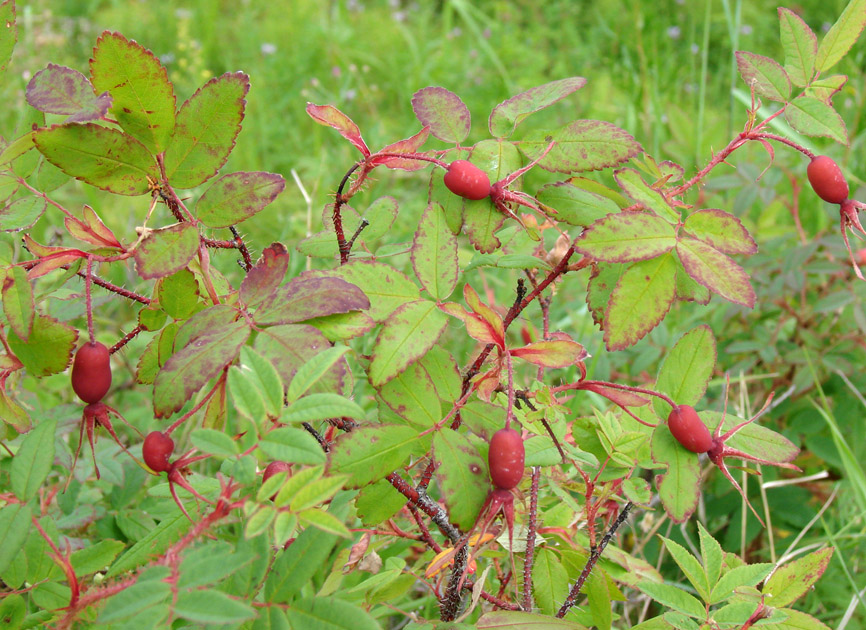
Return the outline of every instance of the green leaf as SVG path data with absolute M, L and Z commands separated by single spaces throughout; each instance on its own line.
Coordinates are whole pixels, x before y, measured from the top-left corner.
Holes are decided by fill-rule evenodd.
M 787 8 L 779 7 L 778 11 L 780 22 L 780 36 L 783 49 L 785 53 L 785 69 L 792 83 L 800 88 L 808 85 L 814 75 L 817 49 L 817 38 L 809 26 L 794 12 Z
M 827 137 L 847 146 L 849 140 L 844 121 L 831 104 L 811 96 L 800 96 L 789 102 L 785 112 L 785 119 L 795 130 L 805 135 L 817 137 Z
M 8 343 L 12 350 L 31 375 L 35 377 L 43 377 L 62 372 L 68 366 L 78 335 L 77 330 L 66 324 L 44 315 L 36 314 L 34 319 L 30 336 L 26 342 L 19 338 L 13 329 L 8 332 Z
M 281 422 L 288 423 L 313 422 L 332 418 L 347 417 L 359 420 L 365 419 L 366 415 L 363 409 L 355 402 L 337 394 L 323 393 L 317 393 L 302 397 L 287 407 L 281 417 Z
M 242 72 L 229 72 L 213 78 L 195 92 L 181 107 L 178 113 L 174 134 L 165 152 L 165 163 L 167 178 L 173 187 L 179 189 L 193 188 L 212 178 L 224 164 L 233 148 L 243 120 L 247 94 L 250 86 L 249 77 Z
M 714 587 L 718 580 L 721 574 L 724 553 L 720 545 L 707 531 L 702 524 L 698 521 L 698 527 L 700 542 L 700 551 L 709 586 Z
M 0 230 L 8 232 L 15 232 L 31 228 L 42 215 L 45 211 L 47 202 L 44 198 L 38 197 L 25 197 L 6 203 L 0 210 Z
M 592 120 L 576 120 L 553 132 L 543 130 L 531 133 L 518 144 L 520 150 L 531 160 L 538 158 L 549 145 L 548 137 L 552 137 L 556 144 L 548 154 L 540 160 L 539 165 L 546 170 L 568 173 L 591 171 L 615 166 L 643 152 L 642 147 L 629 133 L 608 122 Z
M 27 612 L 27 606 L 23 597 L 16 593 L 8 593 L 0 602 L 0 618 L 4 621 L 6 630 L 19 630 Z
M 304 518 L 300 513 L 313 507 L 324 503 L 332 499 L 343 487 L 348 477 L 344 475 L 322 477 L 306 484 L 298 490 L 289 502 L 290 509 L 294 512 L 298 512 L 302 522 Z M 328 515 L 328 518 L 324 517 L 312 516 L 312 523 L 326 523 L 333 519 L 333 515 Z M 323 528 L 334 533 L 339 533 L 331 529 Z M 347 531 L 342 528 L 341 532 Z
M 709 604 L 716 604 L 728 598 L 738 586 L 754 586 L 765 578 L 774 567 L 773 563 L 759 563 L 756 564 L 740 566 L 733 569 L 724 574 L 712 590 Z
M 107 539 L 103 539 L 90 546 L 76 551 L 71 554 L 70 559 L 73 568 L 78 576 L 84 576 L 106 570 L 125 547 L 125 543 L 117 540 Z
M 252 555 L 239 552 L 233 545 L 226 543 L 207 542 L 207 543 L 186 552 L 180 565 L 177 585 L 179 589 L 193 588 L 220 582 L 254 560 Z
M 567 182 L 558 182 L 541 187 L 536 199 L 541 203 L 546 214 L 552 218 L 573 225 L 585 227 L 610 214 L 619 212 L 620 208 L 615 202 L 601 195 L 581 189 Z
M 673 224 L 677 224 L 680 220 L 680 215 L 667 200 L 661 192 L 647 185 L 636 169 L 624 168 L 614 172 L 614 177 L 622 190 L 630 199 L 642 205 L 649 210 Z
M 448 507 L 450 520 L 460 528 L 468 531 L 475 522 L 489 490 L 489 480 L 486 463 L 471 442 L 466 437 L 447 427 L 435 433 L 433 441 L 433 453 L 439 464 L 435 471 L 436 478 L 444 500 Z
M 265 420 L 265 410 L 264 395 L 250 370 L 235 365 L 229 367 L 227 382 L 234 406 L 240 415 L 252 421 L 257 424 Z M 272 417 L 277 418 L 279 412 Z
M 682 238 L 677 243 L 677 253 L 688 275 L 700 284 L 729 301 L 750 308 L 754 308 L 756 297 L 747 273 L 729 257 L 701 241 L 689 238 Z
M 166 277 L 158 284 L 157 294 L 160 308 L 167 314 L 175 319 L 187 319 L 200 309 L 199 299 L 200 295 L 199 286 L 194 273 L 185 267 L 176 273 Z
M 681 545 L 665 537 L 661 537 L 664 544 L 670 554 L 680 568 L 698 593 L 705 602 L 709 601 L 710 586 L 706 572 L 699 561 L 687 550 Z
M 155 160 L 146 147 L 133 137 L 119 131 L 92 123 L 57 125 L 33 132 L 33 141 L 40 152 L 53 164 L 67 174 L 93 186 L 116 194 L 134 196 L 148 193 L 150 185 L 149 181 L 159 181 L 159 173 Z
M 0 509 L 0 573 L 4 573 L 21 550 L 32 528 L 30 507 L 25 504 L 14 504 L 8 503 Z
M 265 434 L 260 441 L 258 447 L 271 459 L 293 463 L 315 465 L 325 463 L 326 457 L 321 446 L 315 438 L 303 429 L 291 427 L 281 427 Z
M 300 523 L 306 526 L 312 526 L 328 533 L 336 535 L 345 538 L 351 538 L 352 534 L 340 520 L 328 513 L 315 508 L 298 512 L 298 518 Z
M 554 615 L 559 609 L 568 594 L 568 574 L 556 554 L 545 547 L 536 548 L 535 560 L 532 568 L 533 592 L 535 603 L 544 615 Z
M 250 334 L 250 327 L 243 319 L 216 328 L 196 338 L 194 342 L 184 347 L 169 358 L 158 373 L 154 383 L 153 405 L 156 417 L 166 417 L 179 409 L 212 378 L 216 376 L 223 368 L 235 359 Z
M 675 281 L 676 265 L 674 257 L 669 253 L 654 259 L 636 262 L 627 268 L 610 295 L 608 304 L 604 317 L 604 338 L 606 346 L 611 351 L 624 349 L 636 343 L 663 320 L 674 300 L 676 287 Z
M 457 238 L 448 228 L 443 210 L 440 205 L 434 203 L 426 207 L 414 236 L 411 258 L 414 271 L 422 286 L 435 300 L 443 300 L 448 298 L 456 286 L 459 274 L 457 251 Z
M 508 137 L 521 122 L 531 114 L 546 108 L 575 92 L 586 84 L 586 79 L 582 77 L 569 77 L 538 86 L 510 98 L 494 107 L 489 117 L 488 126 L 491 135 L 502 138 Z
M 189 222 L 182 222 L 166 227 L 150 231 L 135 249 L 134 254 L 138 273 L 144 280 L 172 275 L 184 268 L 198 252 L 199 246 L 199 230 Z
M 368 612 L 346 601 L 333 597 L 323 597 L 318 596 L 296 600 L 286 613 L 292 628 L 316 630 L 380 630 L 380 625 Z
M 32 423 L 31 418 L 19 404 L 12 400 L 4 389 L 0 389 L 0 420 L 5 423 L 13 427 L 19 433 L 25 433 L 30 430 Z
M 497 610 L 483 614 L 476 624 L 477 630 L 586 630 L 586 627 L 574 621 L 545 616 L 534 613 L 513 611 Z
M 696 238 L 705 242 L 717 250 L 729 255 L 738 254 L 754 255 L 758 250 L 756 243 L 740 221 L 735 216 L 718 209 L 702 209 L 690 214 L 682 227 Z
M 612 604 L 610 590 L 608 586 L 608 578 L 599 566 L 591 572 L 586 582 L 585 588 L 589 603 L 589 608 L 592 615 L 593 625 L 599 630 L 610 630 L 612 622 Z
M 458 366 L 449 352 L 437 345 L 430 349 L 420 362 L 430 378 L 440 399 L 447 402 L 456 401 L 461 395 L 462 381 Z
M 307 393 L 314 384 L 318 383 L 345 354 L 349 352 L 350 348 L 346 346 L 337 346 L 324 350 L 302 365 L 298 370 L 289 385 L 286 397 L 287 404 L 291 405 Z
M 471 123 L 471 118 L 469 110 L 460 98 L 452 92 L 442 87 L 425 87 L 414 94 L 412 98 L 412 108 L 419 121 L 425 126 L 430 127 L 430 133 L 440 140 L 449 143 L 462 143 L 469 134 Z
M 354 261 L 342 266 L 335 270 L 328 272 L 328 276 L 341 278 L 359 288 L 369 298 L 370 304 L 367 314 L 378 323 L 385 321 L 396 309 L 405 304 L 420 299 L 420 292 L 418 287 L 403 274 L 391 266 L 380 261 Z
M 111 567 L 105 577 L 109 578 L 119 575 L 143 565 L 164 552 L 168 547 L 179 539 L 192 525 L 190 521 L 184 514 L 180 513 L 175 516 L 169 517 L 163 520 L 152 530 L 122 555 Z
M 681 447 L 671 433 L 666 424 L 660 424 L 654 429 L 652 437 L 652 458 L 658 463 L 667 465 L 667 470 L 656 477 L 656 484 L 659 495 L 666 512 L 673 521 L 678 523 L 686 521 L 697 507 L 700 487 L 700 468 L 698 456 Z
M 194 446 L 202 452 L 212 454 L 221 457 L 230 457 L 238 454 L 238 448 L 236 442 L 223 432 L 211 429 L 195 429 L 190 435 L 190 439 Z
M 34 427 L 26 436 L 12 461 L 10 476 L 12 490 L 18 498 L 27 501 L 34 498 L 50 472 L 54 457 L 54 437 L 56 426 L 56 420 L 44 420 Z
M 248 346 L 242 346 L 240 356 L 240 364 L 244 371 L 244 376 L 262 395 L 266 413 L 273 418 L 278 417 L 284 405 L 283 396 L 284 388 L 279 374 L 271 361 Z
M 816 67 L 819 73 L 823 73 L 827 71 L 846 55 L 856 41 L 866 25 L 866 0 L 850 0 L 846 7 L 836 22 L 825 35 L 819 46 L 816 59 Z
M 7 270 L 6 276 L 2 283 L 2 297 L 3 309 L 10 326 L 19 338 L 26 343 L 32 330 L 35 314 L 35 307 L 33 295 L 33 288 L 28 278 L 27 273 L 22 267 L 14 266 Z
M 424 429 L 429 428 L 442 419 L 441 404 L 432 380 L 421 362 L 415 362 L 407 369 L 379 389 L 379 395 L 388 407 L 395 413 L 413 425 Z
M 137 582 L 109 598 L 105 606 L 100 612 L 96 623 L 106 623 L 125 620 L 141 614 L 160 603 L 169 601 L 171 597 L 171 586 L 163 580 L 170 574 L 169 568 L 160 566 L 146 569 L 138 578 Z M 155 611 L 149 611 L 148 616 L 153 615 Z M 169 612 L 166 606 L 165 612 Z
M 281 175 L 264 172 L 238 172 L 225 175 L 213 183 L 198 201 L 195 207 L 195 215 L 207 226 L 213 228 L 225 228 L 242 222 L 258 213 L 273 201 L 285 189 L 285 181 Z
M 768 604 L 776 608 L 788 606 L 806 593 L 825 572 L 834 553 L 834 548 L 828 547 L 796 559 L 778 568 L 767 581 L 762 588 L 762 593 L 768 597 Z
M 384 384 L 406 369 L 410 364 L 425 354 L 436 342 L 449 322 L 447 316 L 438 309 L 436 303 L 425 301 L 417 301 L 403 305 L 393 313 L 383 325 L 373 347 L 372 358 L 368 371 L 371 385 L 378 387 Z
M 394 516 L 406 503 L 406 498 L 395 489 L 388 481 L 383 479 L 361 489 L 355 503 L 358 515 L 364 525 L 369 526 L 377 525 Z
M 655 386 L 656 390 L 669 396 L 678 404 L 694 406 L 702 397 L 713 371 L 717 356 L 716 342 L 710 327 L 704 324 L 693 329 L 681 337 L 665 356 L 659 370 Z M 659 418 L 666 419 L 671 410 L 670 405 L 655 396 L 653 400 L 654 409 Z
M 587 228 L 575 241 L 575 250 L 596 260 L 617 263 L 645 260 L 659 256 L 671 250 L 677 243 L 674 227 L 665 219 L 646 212 L 629 212 L 611 214 L 597 221 Z
M 212 590 L 193 590 L 185 593 L 180 593 L 173 609 L 176 615 L 194 622 L 220 624 L 235 623 L 256 617 L 257 613 L 253 608 L 235 599 L 220 591 Z
M 740 74 L 747 86 L 754 87 L 756 94 L 773 101 L 785 102 L 789 99 L 791 91 L 791 83 L 785 70 L 773 59 L 752 53 L 741 51 L 736 51 L 737 66 Z
M 348 487 L 359 488 L 384 477 L 401 466 L 409 457 L 419 441 L 417 430 L 411 427 L 392 425 L 376 425 L 359 427 L 338 437 L 328 456 L 330 473 L 345 473 L 351 475 Z
M 669 608 L 695 618 L 702 619 L 706 618 L 706 610 L 704 605 L 697 599 L 685 591 L 677 587 L 666 584 L 647 581 L 641 581 L 636 585 L 640 590 L 651 597 L 655 601 Z
M 164 151 L 174 131 L 176 98 L 165 69 L 151 51 L 115 32 L 106 31 L 98 38 L 90 63 L 92 82 L 97 92 L 108 91 L 113 99 L 111 114 L 123 129 L 139 140 L 154 154 Z
M 17 39 L 16 8 L 14 0 L 7 0 L 0 4 L 0 24 L 3 24 L 7 27 L 0 32 L 0 71 L 5 71 L 12 56 Z
M 832 630 L 828 626 L 814 617 L 806 613 L 788 608 L 782 610 L 787 616 L 786 620 L 780 623 L 770 626 L 774 630 Z

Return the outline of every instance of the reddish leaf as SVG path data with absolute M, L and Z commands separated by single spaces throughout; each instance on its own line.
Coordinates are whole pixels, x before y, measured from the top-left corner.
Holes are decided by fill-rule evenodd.
M 372 164 L 383 165 L 389 168 L 410 171 L 423 170 L 429 163 L 425 161 L 414 159 L 405 159 L 394 157 L 383 156 L 379 154 L 408 153 L 416 153 L 429 137 L 430 133 L 429 127 L 425 126 L 416 134 L 408 138 L 386 146 L 376 153 L 371 156 L 370 161 Z
M 239 291 L 240 300 L 249 308 L 256 308 L 281 284 L 287 273 L 290 256 L 285 246 L 280 243 L 276 242 L 264 249 L 261 257 L 245 277 L 241 283 Z
M 308 115 L 320 124 L 334 128 L 345 138 L 351 142 L 365 157 L 369 157 L 371 153 L 361 136 L 359 128 L 351 119 L 338 109 L 330 105 L 319 106 L 312 103 L 307 103 L 306 110 Z
M 554 340 L 550 341 L 542 341 L 529 344 L 520 348 L 511 349 L 510 354 L 539 366 L 547 368 L 563 368 L 574 364 L 586 358 L 588 354 L 582 345 L 570 340 Z
M 492 109 L 488 122 L 490 134 L 497 137 L 508 137 L 520 123 L 528 116 L 557 102 L 581 88 L 586 84 L 586 79 L 582 77 L 572 77 L 551 82 L 528 90 L 501 103 Z
M 438 307 L 444 312 L 459 319 L 463 322 L 470 337 L 486 344 L 491 343 L 497 345 L 502 348 L 500 344 L 501 338 L 481 317 L 473 313 L 467 312 L 461 305 L 450 302 L 441 304 Z
M 106 247 L 118 249 L 122 249 L 121 245 L 111 230 L 105 226 L 105 225 L 96 213 L 90 206 L 84 204 L 83 215 L 83 220 L 68 216 L 64 219 L 64 223 L 67 230 L 73 237 L 99 247 Z
M 650 400 L 632 392 L 606 387 L 597 383 L 589 382 L 591 383 L 578 383 L 578 389 L 594 392 L 610 400 L 621 407 L 639 407 L 649 404 Z
M 238 172 L 225 175 L 214 182 L 196 203 L 195 212 L 200 221 L 211 228 L 225 228 L 242 222 L 258 213 L 273 201 L 285 189 L 285 180 L 281 175 L 267 172 Z
M 135 249 L 134 255 L 139 275 L 143 278 L 148 279 L 171 275 L 184 268 L 197 253 L 199 246 L 199 231 L 190 223 L 184 222 L 151 231 L 138 245 Z
M 630 134 L 610 123 L 592 120 L 577 120 L 553 132 L 543 131 L 533 133 L 519 143 L 518 148 L 531 160 L 538 158 L 549 145 L 548 137 L 552 137 L 557 145 L 538 163 L 541 167 L 551 171 L 569 173 L 596 170 L 615 166 L 642 152 L 642 147 Z
M 677 252 L 685 270 L 695 281 L 730 301 L 750 308 L 754 307 L 756 296 L 745 271 L 726 255 L 704 243 L 690 238 L 683 238 L 677 242 Z
M 473 313 L 479 317 L 482 322 L 486 323 L 496 340 L 495 342 L 499 347 L 504 349 L 504 337 L 505 333 L 503 320 L 497 312 L 482 302 L 476 291 L 468 283 L 464 285 L 463 295 L 467 305 Z
M 416 116 L 423 125 L 430 128 L 430 132 L 437 138 L 445 142 L 454 143 L 459 143 L 466 139 L 469 133 L 471 125 L 471 118 L 469 110 L 458 96 L 445 88 L 432 86 L 421 89 L 414 94 L 412 100 L 412 106 Z
M 91 83 L 85 75 L 73 69 L 49 63 L 46 68 L 35 74 L 27 85 L 26 98 L 28 103 L 35 108 L 44 112 L 71 116 L 65 122 L 83 122 L 100 119 L 107 113 L 113 101 L 107 92 L 97 96 Z
M 791 83 L 785 70 L 773 59 L 752 53 L 741 51 L 736 51 L 737 66 L 740 74 L 747 86 L 754 87 L 756 94 L 773 101 L 786 102 L 790 96 L 791 90 Z
M 286 324 L 299 322 L 307 319 L 335 314 L 367 309 L 370 305 L 369 299 L 358 287 L 338 278 L 320 277 L 322 278 L 296 278 L 287 284 L 276 289 L 263 303 L 253 318 L 260 325 Z

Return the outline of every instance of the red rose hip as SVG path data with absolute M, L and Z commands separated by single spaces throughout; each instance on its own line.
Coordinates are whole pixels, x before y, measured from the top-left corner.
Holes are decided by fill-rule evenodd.
M 157 472 L 164 472 L 169 470 L 171 466 L 169 460 L 174 448 L 174 442 L 169 436 L 162 432 L 158 431 L 153 431 L 147 435 L 144 441 L 142 452 L 143 458 L 148 467 Z
M 514 430 L 509 428 L 497 431 L 490 440 L 488 459 L 491 480 L 496 489 L 507 490 L 512 489 L 518 485 L 523 476 L 524 471 L 525 451 L 521 434 Z
M 695 453 L 705 453 L 713 447 L 713 439 L 709 430 L 699 417 L 694 408 L 688 405 L 680 405 L 673 408 L 668 417 L 668 427 L 677 441 L 688 450 Z
M 77 351 L 74 358 L 71 375 L 71 381 L 73 389 L 80 399 L 89 404 L 100 402 L 110 388 L 112 379 L 111 374 L 109 349 L 103 344 L 99 342 L 88 342 Z
M 451 192 L 461 197 L 472 200 L 482 200 L 490 194 L 491 185 L 488 175 L 480 168 L 466 160 L 455 160 L 448 167 L 444 177 L 444 183 Z
M 840 204 L 848 198 L 849 186 L 837 163 L 831 158 L 827 156 L 815 156 L 807 167 L 807 176 L 812 187 L 818 196 L 827 202 Z

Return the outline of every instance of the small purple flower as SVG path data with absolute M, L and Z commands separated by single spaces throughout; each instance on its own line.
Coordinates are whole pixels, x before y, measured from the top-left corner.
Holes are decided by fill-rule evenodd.
M 666 31 L 667 35 L 672 39 L 677 40 L 681 35 L 681 31 L 680 27 L 675 25 L 670 27 Z

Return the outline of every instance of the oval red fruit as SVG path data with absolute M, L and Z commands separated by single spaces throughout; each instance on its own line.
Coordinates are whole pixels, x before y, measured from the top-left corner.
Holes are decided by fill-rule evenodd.
M 497 489 L 509 490 L 517 486 L 522 478 L 524 472 L 525 450 L 521 434 L 511 428 L 498 430 L 491 438 L 488 456 L 489 471 L 492 483 Z
M 157 472 L 169 471 L 170 467 L 169 458 L 174 450 L 174 442 L 169 436 L 162 432 L 158 431 L 153 431 L 147 435 L 144 441 L 142 452 L 143 458 L 148 467 Z
M 480 168 L 466 160 L 455 160 L 448 167 L 444 177 L 444 183 L 451 192 L 466 199 L 475 200 L 483 199 L 489 195 L 491 187 L 488 175 Z
M 276 474 L 282 472 L 291 472 L 291 464 L 283 461 L 275 461 L 268 464 L 263 473 L 262 479 L 263 483 Z
M 713 445 L 713 439 L 709 430 L 699 417 L 693 407 L 686 405 L 679 405 L 670 412 L 667 420 L 669 429 L 677 441 L 688 450 L 695 453 L 706 453 Z
M 827 202 L 840 204 L 848 198 L 849 186 L 837 163 L 831 158 L 827 156 L 815 156 L 807 167 L 807 176 L 812 187 L 818 196 Z
M 85 402 L 91 404 L 99 402 L 109 390 L 112 379 L 111 374 L 109 349 L 103 344 L 99 342 L 90 342 L 85 344 L 76 352 L 73 362 L 71 377 L 71 381 L 73 389 L 80 399 Z

